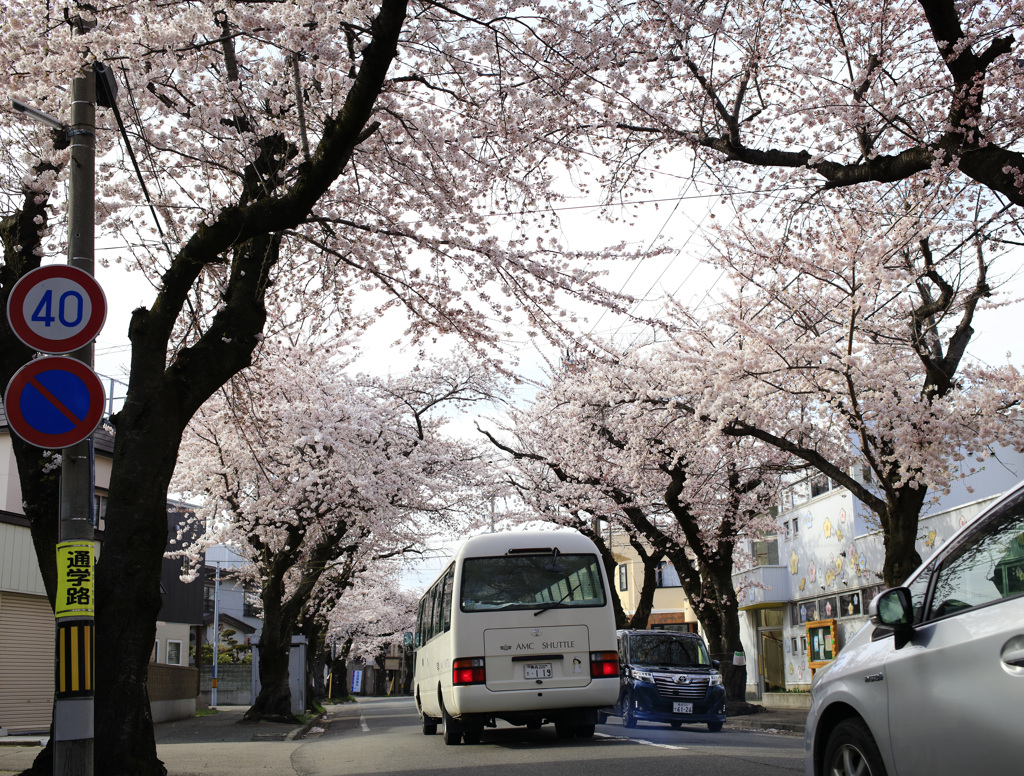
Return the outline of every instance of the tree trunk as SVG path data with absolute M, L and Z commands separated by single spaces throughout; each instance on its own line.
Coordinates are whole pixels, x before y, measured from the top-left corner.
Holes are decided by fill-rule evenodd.
M 96 772 L 111 776 L 162 776 L 167 773 L 157 755 L 147 686 L 148 668 L 156 633 L 156 620 L 162 604 L 160 580 L 163 554 L 168 542 L 167 487 L 174 468 L 182 427 L 173 420 L 175 413 L 167 407 L 133 423 L 116 438 L 103 547 L 96 565 Z
M 314 710 L 317 705 L 321 705 L 327 699 L 327 686 L 324 676 L 330 660 L 330 652 L 325 643 L 322 630 L 315 625 L 315 618 L 307 618 L 303 623 L 300 630 L 306 636 L 307 644 L 306 678 L 307 686 L 307 710 Z
M 884 584 L 888 587 L 902 586 L 910 574 L 920 566 L 922 560 L 916 548 L 920 516 L 928 489 L 922 485 L 917 488 L 904 487 L 896 491 L 888 500 L 886 512 L 881 518 L 885 551 L 882 572 Z
M 740 617 L 738 602 L 732 581 L 732 561 L 728 561 L 720 561 L 703 569 L 702 575 L 707 578 L 714 595 L 715 609 L 720 629 L 714 646 L 709 645 L 712 658 L 719 661 L 728 700 L 734 702 L 746 702 L 747 671 L 745 665 L 735 665 L 734 660 L 735 653 L 743 651 L 741 636 Z
M 294 624 L 284 619 L 279 599 L 275 602 L 273 592 L 265 589 L 263 597 L 264 613 L 264 622 L 257 648 L 259 652 L 259 668 L 260 690 L 253 704 L 243 717 L 248 720 L 298 721 L 291 709 L 291 697 L 289 683 L 289 655 Z
M 633 629 L 646 629 L 653 608 L 654 598 L 657 588 L 657 568 L 664 556 L 660 553 L 649 554 L 640 554 L 643 570 L 643 580 L 636 610 L 629 620 L 627 627 Z
M 679 574 L 684 592 L 700 623 L 706 637 L 711 659 L 719 661 L 728 700 L 734 702 L 746 702 L 746 667 L 733 664 L 734 654 L 743 650 L 740 634 L 740 613 L 732 582 L 732 560 L 723 560 L 717 555 L 713 561 L 699 565 L 700 587 L 695 586 L 687 574 Z M 682 564 L 693 565 L 682 548 L 667 553 L 676 569 L 686 568 Z

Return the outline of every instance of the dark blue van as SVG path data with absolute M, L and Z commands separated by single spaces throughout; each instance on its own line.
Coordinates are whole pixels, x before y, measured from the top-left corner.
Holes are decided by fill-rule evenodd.
M 622 630 L 617 632 L 620 672 L 620 694 L 615 706 L 602 709 L 598 721 L 603 724 L 609 715 L 621 716 L 625 727 L 634 728 L 639 720 L 666 723 L 677 729 L 684 724 L 706 724 L 711 733 L 721 731 L 726 718 L 725 709 L 726 696 L 718 661 L 711 660 L 704 639 L 697 634 L 658 630 Z

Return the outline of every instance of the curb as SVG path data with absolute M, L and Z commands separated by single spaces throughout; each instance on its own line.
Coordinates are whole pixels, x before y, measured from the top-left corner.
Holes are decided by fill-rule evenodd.
M 309 720 L 305 723 L 289 732 L 285 737 L 284 741 L 292 741 L 306 735 L 314 725 L 323 721 L 327 717 L 326 713 L 322 713 Z
M 805 725 L 790 722 L 750 719 L 746 715 L 738 717 L 730 717 L 726 724 L 735 729 L 740 729 L 779 732 L 802 736 L 805 734 Z
M 0 747 L 24 747 L 28 746 L 35 747 L 44 747 L 50 738 L 47 736 L 4 736 L 0 738 Z

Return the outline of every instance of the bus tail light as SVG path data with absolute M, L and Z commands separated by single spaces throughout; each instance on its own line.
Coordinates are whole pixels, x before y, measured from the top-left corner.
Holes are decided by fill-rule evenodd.
M 591 674 L 592 678 L 604 678 L 619 675 L 618 655 L 617 652 L 612 651 L 608 652 L 590 652 Z
M 453 685 L 459 686 L 461 685 L 482 684 L 486 682 L 484 658 L 462 658 L 453 661 Z

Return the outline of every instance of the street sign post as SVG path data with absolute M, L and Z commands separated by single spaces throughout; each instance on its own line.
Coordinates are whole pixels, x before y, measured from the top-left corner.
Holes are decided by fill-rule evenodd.
M 100 423 L 104 407 L 104 390 L 101 380 L 89 366 L 75 359 L 62 356 L 47 356 L 30 362 L 17 372 L 11 380 L 4 395 L 4 404 L 10 429 L 29 444 L 46 449 L 59 449 L 72 446 L 87 439 Z
M 21 341 L 33 349 L 46 353 L 55 354 L 72 353 L 90 342 L 97 336 L 105 321 L 106 301 L 101 287 L 89 273 L 70 265 L 47 265 L 33 270 L 20 279 L 12 289 L 7 306 L 7 316 L 12 330 Z

